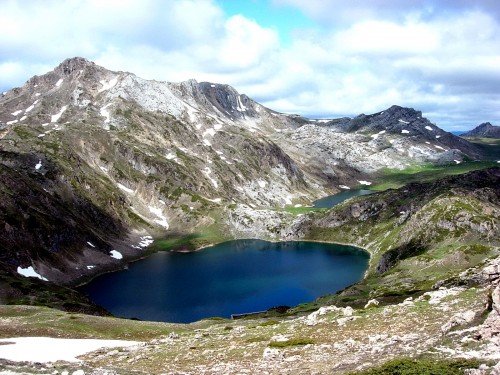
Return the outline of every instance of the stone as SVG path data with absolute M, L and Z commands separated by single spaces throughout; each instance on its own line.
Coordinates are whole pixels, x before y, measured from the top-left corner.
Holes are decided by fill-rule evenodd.
M 367 302 L 367 304 L 363 307 L 366 309 L 373 307 L 375 307 L 379 305 L 379 301 L 375 299 L 372 299 Z

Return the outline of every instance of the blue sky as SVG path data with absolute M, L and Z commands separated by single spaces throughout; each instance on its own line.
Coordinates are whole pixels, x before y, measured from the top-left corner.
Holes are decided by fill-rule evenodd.
M 217 2 L 228 16 L 243 15 L 248 18 L 255 21 L 263 27 L 270 28 L 276 31 L 283 46 L 287 46 L 291 44 L 293 40 L 293 35 L 301 31 L 318 27 L 315 23 L 313 19 L 299 9 L 290 5 L 274 3 L 268 0 L 218 0 Z
M 132 72 L 144 78 L 168 81 L 196 80 L 230 84 L 239 91 L 275 110 L 318 118 L 329 118 L 379 112 L 394 104 L 415 108 L 445 130 L 469 129 L 487 120 L 500 126 L 500 1 L 493 0 L 297 0 L 1 0 L 0 5 L 0 91 L 23 85 L 31 76 L 49 71 L 67 57 L 82 56 L 109 69 Z

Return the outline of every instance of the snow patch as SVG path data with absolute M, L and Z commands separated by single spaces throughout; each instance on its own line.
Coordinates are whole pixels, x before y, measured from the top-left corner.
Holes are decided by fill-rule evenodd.
M 108 104 L 101 108 L 100 111 L 100 115 L 106 118 L 105 123 L 109 123 L 110 121 L 110 112 L 106 109 L 113 103 L 108 103 Z
M 169 229 L 169 225 L 167 221 L 167 218 L 164 216 L 161 208 L 153 207 L 154 206 L 149 206 L 149 211 L 155 215 L 156 217 L 157 215 L 157 219 L 154 219 L 154 222 L 160 225 L 166 229 Z
M 175 154 L 171 152 L 169 152 L 166 156 L 167 159 L 170 160 L 174 159 L 176 158 L 176 154 Z
M 345 185 L 339 185 L 340 190 L 341 189 L 350 190 L 350 187 L 349 187 Z
M 208 140 L 204 139 L 203 140 L 203 144 L 210 147 L 211 145 L 211 144 Z
M 439 135 L 436 135 L 435 138 L 438 139 L 442 136 Z
M 426 129 L 430 131 L 434 130 L 429 126 L 425 126 L 425 130 Z
M 17 116 L 24 111 L 21 110 L 20 110 L 10 113 L 14 116 Z
M 119 183 L 117 183 L 118 188 L 130 194 L 133 194 L 134 192 L 135 191 Z
M 21 121 L 22 121 L 26 120 L 27 116 L 22 116 L 20 120 Z
M 123 258 L 123 255 L 119 252 L 116 250 L 111 250 L 110 252 L 110 256 L 115 259 L 118 259 L 119 260 Z
M 380 135 L 385 133 L 386 131 L 387 130 L 383 130 L 379 132 L 379 133 L 371 135 L 371 136 L 373 139 L 377 139 L 379 136 Z
M 398 119 L 399 122 L 404 124 L 408 124 L 411 123 L 402 119 Z
M 110 89 L 115 86 L 118 80 L 118 78 L 116 77 L 108 81 L 102 80 L 99 81 L 102 85 L 101 89 L 98 90 L 98 93 Z
M 35 166 L 35 170 L 39 170 L 42 166 L 42 163 L 40 159 L 39 161 Z
M 102 348 L 127 347 L 140 344 L 139 342 L 118 340 L 84 339 L 69 339 L 42 337 L 20 337 L 16 338 L 9 338 L 1 339 L 0 352 L 0 357 L 12 361 L 25 361 L 43 363 L 61 361 L 72 362 L 81 362 L 77 357 Z
M 48 279 L 42 276 L 38 273 L 36 272 L 32 266 L 26 267 L 28 268 L 23 268 L 19 266 L 18 265 L 17 272 L 17 273 L 23 276 L 28 277 L 35 277 L 40 279 L 44 281 L 48 281 Z
M 41 93 L 36 93 L 35 96 L 37 96 L 37 97 L 41 95 Z
M 93 265 L 88 265 L 87 268 L 89 270 L 93 269 L 94 268 L 96 267 Z
M 362 180 L 357 182 L 361 183 L 360 184 L 369 186 L 370 184 L 371 186 L 372 182 L 364 181 Z
M 56 114 L 51 116 L 51 123 L 57 122 L 60 118 L 64 112 L 67 108 L 67 104 L 66 106 L 63 106 L 60 111 Z
M 446 151 L 446 149 L 440 146 L 436 145 L 434 145 L 434 147 L 440 149 L 444 151 Z
M 240 96 L 242 95 L 238 96 L 237 97 L 237 103 L 238 107 L 237 109 L 239 112 L 243 112 L 247 110 L 247 108 L 242 104 Z
M 153 238 L 150 236 L 143 236 L 139 238 L 141 240 L 138 245 L 139 247 L 143 248 L 148 246 L 154 242 Z
M 262 180 L 259 180 L 257 181 L 259 185 L 261 188 L 265 188 L 267 184 L 267 182 Z
M 207 166 L 207 167 L 200 171 L 209 179 L 216 189 L 218 188 L 218 183 L 215 179 L 211 177 L 211 173 L 212 173 L 211 169 Z
M 58 87 L 63 83 L 63 79 L 62 78 L 60 79 L 56 82 L 55 87 Z
M 208 200 L 215 203 L 221 203 L 222 201 L 222 199 L 220 198 L 216 198 L 212 199 L 206 199 Z
M 94 248 L 97 247 L 95 245 L 90 242 L 87 241 L 87 244 Z
M 212 128 L 205 130 L 205 131 L 202 136 L 205 137 L 209 135 L 212 136 L 214 136 L 216 132 L 214 128 Z
M 411 132 L 405 129 L 404 129 L 400 131 L 402 132 L 400 133 L 404 134 L 408 134 Z
M 11 120 L 13 121 L 9 121 L 5 124 L 9 125 L 14 124 L 18 122 L 18 120 Z
M 462 162 L 458 160 L 453 160 L 456 164 L 460 164 Z
M 38 101 L 37 99 L 34 103 L 25 110 L 25 113 L 29 112 L 34 109 L 34 107 L 38 102 Z

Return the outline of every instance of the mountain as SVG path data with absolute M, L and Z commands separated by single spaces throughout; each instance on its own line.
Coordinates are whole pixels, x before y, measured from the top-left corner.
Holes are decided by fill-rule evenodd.
M 0 270 L 7 275 L 31 274 L 61 285 L 76 285 L 98 274 L 122 267 L 129 261 L 145 256 L 153 240 L 160 246 L 191 249 L 236 237 L 263 237 L 277 239 L 288 236 L 277 229 L 284 220 L 292 225 L 298 219 L 285 213 L 263 209 L 309 204 L 315 199 L 339 191 L 340 187 L 354 187 L 369 183 L 373 173 L 385 168 L 402 168 L 421 163 L 452 163 L 480 157 L 480 151 L 472 144 L 438 128 L 413 109 L 394 106 L 376 114 L 325 121 L 284 114 L 265 107 L 227 85 L 193 81 L 174 83 L 144 80 L 130 73 L 110 71 L 82 58 L 64 60 L 52 72 L 31 78 L 23 86 L 0 94 Z M 187 244 L 172 240 L 188 235 L 193 239 Z M 260 215 L 257 223 L 251 218 Z
M 469 137 L 496 138 L 500 138 L 500 126 L 495 126 L 488 122 L 479 125 L 475 128 L 468 132 L 461 134 L 462 137 Z
M 349 373 L 389 363 L 397 373 L 403 367 L 435 373 L 456 373 L 458 368 L 477 373 L 498 372 L 500 305 L 499 219 L 500 215 L 500 168 L 492 168 L 358 197 L 326 210 L 294 210 L 318 197 L 371 183 L 388 168 L 402 169 L 427 163 L 445 165 L 482 157 L 481 148 L 438 128 L 414 109 L 393 106 L 379 113 L 348 118 L 321 120 L 280 113 L 265 107 L 227 85 L 192 81 L 173 83 L 144 80 L 130 73 L 110 71 L 80 57 L 66 60 L 50 72 L 0 95 L 0 332 L 1 336 L 58 337 L 138 340 L 141 344 L 125 349 L 103 349 L 86 355 L 83 362 L 57 363 L 58 371 L 72 373 L 319 373 Z M 108 314 L 72 288 L 102 273 L 116 270 L 156 250 L 190 250 L 223 240 L 246 237 L 272 239 L 303 239 L 354 244 L 367 250 L 372 257 L 364 280 L 340 292 L 288 310 L 277 309 L 243 320 L 207 320 L 184 325 L 90 316 Z M 1 361 L 0 366 L 10 373 L 46 372 L 53 364 Z M 61 311 L 25 305 L 43 305 L 73 312 L 68 314 Z M 7 339 L 0 347 L 13 348 L 15 339 Z

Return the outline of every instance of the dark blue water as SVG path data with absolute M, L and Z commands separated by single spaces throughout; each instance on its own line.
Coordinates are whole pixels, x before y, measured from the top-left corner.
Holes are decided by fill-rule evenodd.
M 368 266 L 369 255 L 364 251 L 353 247 L 333 244 L 306 242 L 291 242 L 271 243 L 259 240 L 238 240 L 220 244 L 205 250 L 191 253 L 157 253 L 143 260 L 131 264 L 127 270 L 103 275 L 81 288 L 93 301 L 106 308 L 114 315 L 145 320 L 176 322 L 186 323 L 213 316 L 228 317 L 232 314 L 259 311 L 282 305 L 292 306 L 313 300 L 320 296 L 338 291 L 360 280 Z
M 352 197 L 366 195 L 375 193 L 375 191 L 363 189 L 354 189 L 352 190 L 346 190 L 336 194 L 322 198 L 313 202 L 313 206 L 317 208 L 330 208 Z

